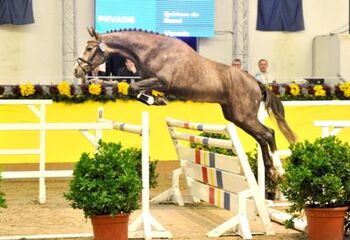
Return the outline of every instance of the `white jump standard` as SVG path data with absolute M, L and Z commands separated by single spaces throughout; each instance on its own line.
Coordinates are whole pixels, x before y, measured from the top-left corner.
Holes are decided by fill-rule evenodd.
M 151 202 L 173 201 L 181 206 L 184 205 L 181 193 L 179 189 L 179 175 L 185 174 L 193 201 L 203 200 L 209 203 L 233 212 L 234 216 L 230 219 L 206 234 L 210 237 L 218 237 L 230 230 L 235 230 L 239 229 L 238 233 L 245 239 L 252 239 L 252 235 L 249 224 L 249 217 L 255 217 L 259 215 L 266 234 L 270 235 L 274 234 L 264 199 L 260 193 L 258 186 L 249 164 L 248 159 L 244 151 L 233 124 L 225 125 L 202 124 L 171 119 L 167 119 L 170 134 L 180 161 L 181 167 L 173 171 L 172 187 L 156 197 Z M 188 142 L 193 143 L 200 143 L 207 146 L 219 147 L 233 150 L 237 156 L 230 156 L 197 149 L 192 148 L 188 146 Z M 230 136 L 230 140 L 225 140 L 199 136 L 193 133 L 180 131 L 190 129 L 200 132 L 206 132 L 225 133 Z

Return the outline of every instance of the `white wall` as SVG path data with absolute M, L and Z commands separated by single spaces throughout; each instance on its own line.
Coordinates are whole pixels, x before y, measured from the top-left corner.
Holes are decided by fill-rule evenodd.
M 29 82 L 36 83 L 49 83 L 57 76 L 62 76 L 62 40 L 61 1 L 34 0 L 33 5 L 35 24 L 13 26 L 15 25 L 0 25 L 0 41 L 1 45 L 0 56 L 0 84 L 16 84 Z
M 58 82 L 62 73 L 62 1 L 33 0 L 35 23 L 30 25 L 17 26 L 9 25 L 0 25 L 0 41 L 1 45 L 0 56 L 0 84 L 15 84 L 27 82 L 42 83 Z M 267 58 L 270 63 L 270 69 L 281 81 L 295 80 L 312 74 L 312 41 L 315 36 L 326 34 L 348 22 L 349 10 L 349 0 L 330 1 L 324 0 L 303 0 L 305 31 L 293 33 L 273 32 L 263 32 L 255 30 L 257 13 L 257 0 L 249 0 L 249 72 L 253 74 L 258 70 L 257 61 L 261 58 Z M 215 26 L 216 36 L 210 39 L 206 38 L 199 39 L 199 53 L 206 57 L 223 63 L 230 64 L 232 59 L 232 34 L 226 32 L 232 31 L 232 0 L 215 0 Z M 82 50 L 88 37 L 86 26 L 93 26 L 93 14 L 94 0 L 76 0 L 76 44 L 78 55 Z
M 255 30 L 257 15 L 257 0 L 251 0 L 250 3 L 250 64 L 249 72 L 254 73 L 258 71 L 257 62 L 260 58 L 265 58 L 269 60 L 270 64 L 270 69 L 278 79 L 285 81 L 292 80 L 297 80 L 305 76 L 311 76 L 312 72 L 312 42 L 313 38 L 319 35 L 327 34 L 345 24 L 349 22 L 349 0 L 343 0 L 332 1 L 322 0 L 303 0 L 305 31 L 292 33 L 274 32 L 264 32 Z
M 231 64 L 232 60 L 232 55 L 233 43 L 232 45 L 233 38 L 232 34 L 233 26 L 232 22 L 233 20 L 232 15 L 232 11 L 233 5 L 231 0 L 215 0 L 215 18 L 214 29 L 216 33 L 213 38 L 200 38 L 198 52 L 202 55 L 213 60 L 227 64 Z
M 94 24 L 94 0 L 75 0 L 77 12 L 76 10 L 76 33 L 77 53 L 79 56 L 85 47 L 86 41 L 91 38 L 90 37 L 89 33 L 88 35 L 87 27 L 92 26 L 93 28 Z
M 277 79 L 282 82 L 293 80 L 301 80 L 303 77 L 312 76 L 312 41 L 315 36 L 327 34 L 349 22 L 349 0 L 343 0 L 332 1 L 322 0 L 303 0 L 303 7 L 305 30 L 298 32 L 268 32 L 256 30 L 257 12 L 257 0 L 249 0 L 249 54 L 248 71 L 254 75 L 258 70 L 257 61 L 262 58 L 266 58 L 269 62 L 270 67 L 269 70 L 273 72 Z M 232 59 L 232 35 L 228 34 L 216 34 L 214 38 L 210 39 L 201 39 L 199 50 L 200 54 L 217 61 L 230 64 Z M 232 0 L 216 0 L 216 8 L 215 31 L 232 31 Z M 350 58 L 342 62 L 350 66 Z

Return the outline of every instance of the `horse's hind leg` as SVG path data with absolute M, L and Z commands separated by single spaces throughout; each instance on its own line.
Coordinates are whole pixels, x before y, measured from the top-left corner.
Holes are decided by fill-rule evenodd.
M 266 141 L 266 136 L 270 134 L 263 124 L 259 123 L 262 126 L 256 125 L 250 125 L 252 124 L 247 125 L 246 123 L 240 124 L 242 123 L 236 123 L 237 125 L 254 138 L 255 138 L 258 143 L 260 146 L 262 152 L 263 162 L 264 160 L 265 172 L 269 175 L 275 176 L 275 170 L 273 169 L 273 165 L 269 151 L 269 145 L 267 139 Z
M 272 137 L 268 136 L 270 137 L 266 138 L 267 141 L 271 152 L 273 165 L 276 170 L 277 170 L 277 174 L 280 176 L 282 176 L 285 172 L 282 165 L 280 158 L 277 153 L 277 148 L 275 139 L 275 135 L 274 130 L 265 126 L 266 129 L 271 133 Z
M 274 131 L 272 129 L 268 128 L 261 123 L 256 117 L 252 116 L 245 116 L 244 120 L 241 114 L 241 118 L 237 118 L 237 115 L 232 114 L 231 108 L 228 108 L 227 105 L 222 104 L 221 106 L 226 119 L 234 123 L 241 128 L 255 139 L 259 144 L 261 148 L 265 169 L 265 172 L 270 175 L 274 178 L 276 177 L 276 173 L 272 163 L 270 154 L 269 153 L 269 145 L 272 152 L 276 151 L 276 147 L 274 135 Z M 279 170 L 279 175 L 281 174 Z
M 247 133 L 252 132 L 252 136 L 257 140 L 261 148 L 265 167 L 267 170 L 274 180 L 277 176 L 281 176 L 285 173 L 281 162 L 279 157 L 276 152 L 277 149 L 275 139 L 274 130 L 265 126 L 257 119 L 256 120 L 244 122 L 240 127 L 246 131 Z M 271 158 L 268 145 L 272 154 L 272 164 L 271 162 Z M 263 141 L 259 140 L 259 138 L 263 138 Z M 258 137 L 254 137 L 255 134 Z M 270 168 L 273 166 L 275 168 Z
M 277 153 L 277 149 L 275 137 L 275 133 L 273 129 L 271 128 L 269 128 L 264 125 L 263 125 L 265 128 L 269 133 L 266 137 L 266 141 L 267 141 L 271 152 L 273 165 L 277 171 L 277 174 L 281 176 L 283 175 L 285 171 L 284 170 L 279 156 Z
M 262 124 L 261 125 L 265 128 L 266 132 L 265 136 L 264 138 L 268 144 L 271 153 L 273 166 L 276 170 L 276 174 L 280 176 L 282 176 L 285 172 L 282 165 L 281 161 L 276 151 L 277 151 L 277 148 L 275 138 L 275 134 L 273 129 L 269 128 Z M 271 157 L 268 158 L 271 159 Z

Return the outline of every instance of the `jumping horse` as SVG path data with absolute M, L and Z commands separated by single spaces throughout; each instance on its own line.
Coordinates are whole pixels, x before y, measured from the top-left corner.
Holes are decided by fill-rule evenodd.
M 87 41 L 85 49 L 74 65 L 74 75 L 78 78 L 83 78 L 89 72 L 104 62 L 112 55 L 120 55 L 133 61 L 136 65 L 140 72 L 142 80 L 131 84 L 128 91 L 130 95 L 143 99 L 141 92 L 155 90 L 181 97 L 185 99 L 203 102 L 220 103 L 224 117 L 238 126 L 254 138 L 260 144 L 266 172 L 274 178 L 283 174 L 283 169 L 276 153 L 277 148 L 273 129 L 267 127 L 258 120 L 259 103 L 264 102 L 265 108 L 274 116 L 281 131 L 290 143 L 295 143 L 296 138 L 293 132 L 285 120 L 284 108 L 277 96 L 261 83 L 255 80 L 252 76 L 245 72 L 227 65 L 210 60 L 201 56 L 181 40 L 156 33 L 133 29 L 116 31 L 104 34 L 99 34 L 92 28 L 87 28 L 92 39 Z

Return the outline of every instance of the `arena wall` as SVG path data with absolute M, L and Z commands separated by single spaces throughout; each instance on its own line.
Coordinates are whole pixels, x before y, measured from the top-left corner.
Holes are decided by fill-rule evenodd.
M 103 103 L 97 102 L 88 102 L 79 104 L 54 103 L 46 107 L 46 123 L 80 123 L 97 121 L 97 108 L 104 107 L 104 119 L 139 125 L 142 112 L 147 111 L 150 115 L 150 153 L 151 159 L 166 160 L 172 160 L 177 159 L 175 150 L 173 146 L 165 120 L 168 117 L 201 123 L 218 124 L 228 124 L 224 118 L 219 104 L 172 101 L 166 106 L 151 107 L 137 101 L 126 101 L 118 100 L 114 102 Z M 348 119 L 350 108 L 350 103 L 346 105 L 338 106 L 333 105 L 317 106 L 286 106 L 286 117 L 290 126 L 296 133 L 298 140 L 302 141 L 306 139 L 312 140 L 321 136 L 321 128 L 313 125 L 314 120 L 341 120 Z M 77 130 L 58 131 L 48 130 L 46 134 L 46 158 L 48 163 L 61 163 L 74 162 L 78 160 L 82 152 L 94 152 L 94 146 Z M 0 130 L 0 150 L 7 149 L 34 149 L 39 147 L 39 131 L 8 131 Z M 13 123 L 38 123 L 38 118 L 25 106 L 2 105 L 0 109 L 0 124 Z M 104 141 L 123 141 L 123 145 L 130 147 L 141 147 L 138 136 L 111 130 L 104 130 L 103 137 Z M 0 155 L 0 164 L 17 163 L 33 163 L 38 162 L 38 155 Z M 288 142 L 278 129 L 273 119 L 267 119 L 266 124 L 275 130 L 278 149 L 283 150 L 288 149 Z M 253 138 L 238 128 L 239 137 L 246 151 L 253 151 L 256 147 L 256 143 Z M 338 137 L 345 141 L 350 142 L 350 127 L 339 132 Z
M 35 23 L 27 25 L 0 25 L 0 41 L 1 45 L 0 58 L 0 84 L 16 84 L 28 82 L 37 83 L 49 83 L 52 81 L 58 81 L 57 77 L 62 76 L 62 32 L 61 1 L 57 1 L 35 0 L 33 4 Z
M 0 40 L 2 44 L 0 58 L 0 84 L 16 84 L 28 82 L 47 84 L 53 82 L 59 82 L 62 78 L 62 1 L 55 1 L 37 0 L 33 2 L 35 24 L 18 26 L 10 25 L 0 25 Z M 296 80 L 305 76 L 312 76 L 312 41 L 315 36 L 327 34 L 348 22 L 349 10 L 349 2 L 345 0 L 339 0 L 335 3 L 331 1 L 303 0 L 305 31 L 293 33 L 273 32 L 263 32 L 255 30 L 257 11 L 257 0 L 249 0 L 249 66 L 248 71 L 253 74 L 257 71 L 257 62 L 261 57 L 270 60 L 270 68 L 279 80 L 283 81 Z M 216 0 L 215 25 L 216 34 L 214 38 L 203 38 L 199 40 L 199 52 L 206 57 L 223 63 L 230 64 L 232 56 L 232 0 Z M 81 51 L 88 36 L 86 27 L 93 25 L 93 0 L 76 0 L 76 43 L 77 53 Z

